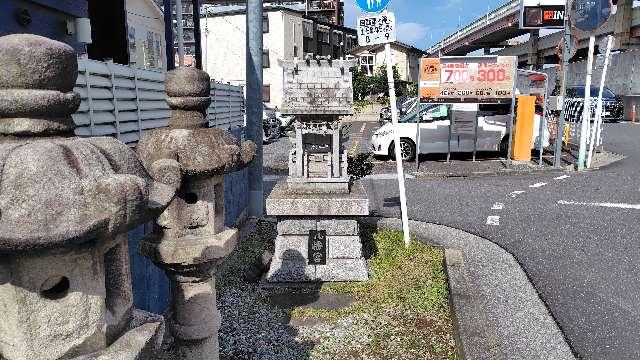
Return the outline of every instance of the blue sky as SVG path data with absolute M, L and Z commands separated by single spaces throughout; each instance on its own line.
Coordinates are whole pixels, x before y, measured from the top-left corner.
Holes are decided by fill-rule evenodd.
M 397 25 L 397 36 L 398 40 L 412 45 L 421 49 L 425 48 L 441 39 L 443 34 L 447 35 L 456 30 L 459 22 L 464 25 L 485 14 L 488 7 L 492 10 L 503 4 L 507 1 L 505 0 L 392 0 L 388 8 L 395 13 Z M 355 28 L 357 17 L 363 14 L 356 4 L 354 0 L 344 0 L 345 12 L 345 26 Z

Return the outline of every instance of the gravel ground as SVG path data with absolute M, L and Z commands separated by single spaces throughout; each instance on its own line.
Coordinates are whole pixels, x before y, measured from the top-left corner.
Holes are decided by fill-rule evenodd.
M 344 308 L 331 313 L 338 316 L 311 318 L 300 314 L 299 310 L 316 311 L 312 309 L 278 307 L 269 302 L 266 291 L 291 291 L 286 289 L 262 289 L 259 284 L 245 281 L 243 275 L 245 268 L 264 250 L 273 250 L 273 242 L 276 236 L 275 222 L 264 220 L 258 222 L 252 232 L 245 237 L 223 266 L 216 276 L 217 304 L 222 317 L 222 325 L 219 332 L 220 358 L 224 360 L 239 359 L 293 359 L 408 359 L 456 359 L 455 355 L 445 356 L 441 354 L 450 354 L 455 345 L 448 316 L 443 317 L 441 312 L 416 312 L 409 309 L 382 307 L 377 312 L 355 311 Z M 159 358 L 168 360 L 173 359 L 169 350 Z M 315 292 L 319 289 L 305 289 L 298 291 Z

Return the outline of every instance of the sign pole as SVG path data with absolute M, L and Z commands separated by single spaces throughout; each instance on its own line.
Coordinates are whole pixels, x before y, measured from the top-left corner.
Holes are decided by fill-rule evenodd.
M 595 144 L 599 139 L 601 130 L 602 118 L 602 97 L 609 60 L 613 37 L 608 36 L 603 68 L 600 81 L 600 84 L 595 117 L 594 125 L 591 134 L 589 149 L 586 166 L 587 168 L 591 168 L 592 157 L 594 149 Z
M 544 140 L 544 126 L 546 126 L 547 101 L 548 99 L 547 95 L 548 87 L 548 75 L 544 73 L 544 85 L 543 106 L 542 115 L 539 122 L 539 166 L 543 166 L 543 162 Z
M 474 141 L 473 152 L 472 161 L 475 162 L 476 160 L 477 145 L 478 135 L 478 117 L 476 114 L 474 125 Z
M 448 141 L 448 145 L 447 158 L 446 162 L 448 163 L 450 162 L 451 146 L 452 125 L 452 120 L 450 118 L 449 122 Z M 455 114 L 451 116 L 455 116 Z
M 583 106 L 583 114 L 581 128 L 578 161 L 578 170 L 580 171 L 584 170 L 587 140 L 589 129 L 591 114 L 590 89 L 591 85 L 593 62 L 593 55 L 595 43 L 595 36 L 591 35 L 589 39 L 589 50 L 587 64 L 587 72 L 585 86 L 585 92 Z
M 566 112 L 564 108 L 564 100 L 568 74 L 568 70 L 570 49 L 569 49 L 571 38 L 569 23 L 569 1 L 567 0 L 565 4 L 564 23 L 564 45 L 562 51 L 562 65 L 563 78 L 562 78 L 560 94 L 563 102 L 560 112 L 557 124 L 556 137 L 556 142 L 554 152 L 554 167 L 558 168 L 561 167 L 562 145 L 565 117 Z
M 507 162 L 507 167 L 510 167 L 512 163 L 512 150 L 513 132 L 515 111 L 516 95 L 516 79 L 514 78 L 512 93 L 511 105 L 509 121 L 509 134 L 508 139 Z M 517 69 L 517 58 L 514 65 L 514 69 Z M 517 72 L 513 75 L 516 76 Z
M 386 43 L 385 48 L 386 66 L 389 90 L 391 112 L 394 131 L 394 150 L 396 161 L 396 165 L 398 177 L 401 207 L 401 213 L 403 232 L 403 236 L 406 248 L 408 247 L 410 242 L 408 220 L 405 187 L 400 140 L 396 102 L 395 85 L 393 75 L 393 66 L 391 62 L 391 47 L 390 43 Z
M 416 115 L 416 160 L 415 158 L 416 166 L 416 171 L 419 171 L 419 165 L 420 143 L 421 141 L 420 136 L 420 132 L 419 128 L 420 122 L 420 106 L 419 99 L 416 104 L 416 107 L 417 111 L 415 117 Z

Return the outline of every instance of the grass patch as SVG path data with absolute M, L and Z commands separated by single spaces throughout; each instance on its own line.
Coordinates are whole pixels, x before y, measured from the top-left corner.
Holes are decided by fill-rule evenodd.
M 311 317 L 334 323 L 349 317 L 371 317 L 375 319 L 376 327 L 372 334 L 369 346 L 359 351 L 357 356 L 347 358 L 440 359 L 457 359 L 451 316 L 448 304 L 448 287 L 443 264 L 443 250 L 414 240 L 405 248 L 401 232 L 365 228 L 363 233 L 365 249 L 370 255 L 369 263 L 372 274 L 369 281 L 358 283 L 325 283 L 320 290 L 323 293 L 350 293 L 356 298 L 356 302 L 347 308 L 333 310 L 298 308 L 293 310 L 292 316 L 300 318 Z M 322 349 L 326 358 L 339 358 L 339 354 L 332 354 L 331 349 Z

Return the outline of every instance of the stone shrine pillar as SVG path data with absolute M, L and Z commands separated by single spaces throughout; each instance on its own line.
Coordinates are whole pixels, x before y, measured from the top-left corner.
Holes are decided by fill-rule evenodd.
M 140 243 L 140 252 L 164 270 L 171 282 L 172 302 L 172 317 L 169 321 L 169 328 L 175 340 L 176 358 L 188 360 L 210 360 L 219 358 L 218 334 L 221 318 L 216 306 L 215 280 L 214 275 L 217 268 L 235 247 L 237 240 L 237 229 L 224 228 L 224 174 L 246 167 L 253 159 L 256 145 L 249 140 L 241 144 L 225 130 L 207 127 L 206 111 L 210 103 L 210 79 L 206 72 L 193 68 L 182 67 L 166 73 L 165 88 L 168 96 L 166 100 L 172 111 L 169 127 L 153 130 L 139 142 L 137 150 L 146 167 L 159 179 L 174 186 L 177 194 L 168 207 L 158 218 L 153 232 Z M 164 170 L 167 162 L 177 164 L 176 172 Z
M 356 66 L 356 61 L 335 60 L 327 59 L 307 61 L 280 61 L 284 74 L 283 113 L 296 115 L 295 132 L 289 157 L 289 175 L 286 181 L 279 182 L 266 200 L 266 214 L 278 217 L 275 251 L 267 277 L 268 282 L 355 281 L 363 281 L 369 279 L 366 262 L 362 255 L 362 247 L 356 216 L 369 216 L 368 199 L 363 186 L 360 182 L 350 183 L 347 171 L 347 156 L 344 145 L 348 137 L 340 131 L 339 115 L 353 115 L 353 96 L 351 67 Z
M 78 66 L 76 55 L 71 46 L 39 36 L 20 34 L 0 37 L 0 143 L 0 338 L 0 359 L 16 360 L 87 359 L 153 359 L 161 343 L 164 326 L 162 317 L 134 309 L 133 303 L 126 232 L 162 212 L 174 195 L 174 189 L 153 180 L 128 146 L 111 137 L 78 138 L 73 135 L 74 125 L 71 116 L 79 107 L 80 95 L 74 92 Z

